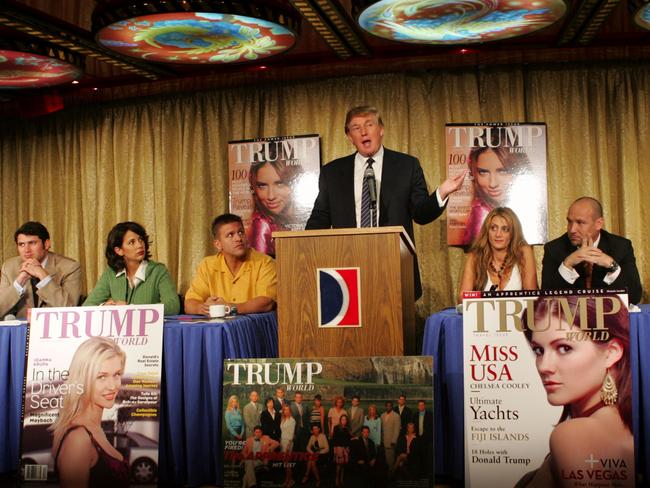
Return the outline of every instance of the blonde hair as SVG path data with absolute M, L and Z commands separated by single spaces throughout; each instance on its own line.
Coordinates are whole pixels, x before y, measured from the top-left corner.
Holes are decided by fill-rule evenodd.
M 509 270 L 516 264 L 520 265 L 521 272 L 523 273 L 523 246 L 528 245 L 523 235 L 521 224 L 513 210 L 507 207 L 497 207 L 488 213 L 481 227 L 480 231 L 471 248 L 470 252 L 474 254 L 474 277 L 473 290 L 481 290 L 485 287 L 488 277 L 488 266 L 493 257 L 492 253 L 492 249 L 489 242 L 489 229 L 492 222 L 495 217 L 500 217 L 504 219 L 510 228 L 511 237 L 504 266 L 504 270 Z
M 117 356 L 121 361 L 121 366 L 124 370 L 126 354 L 113 340 L 103 337 L 92 337 L 81 344 L 77 349 L 70 364 L 68 377 L 65 382 L 66 392 L 63 396 L 63 403 L 57 419 L 49 429 L 53 432 L 56 446 L 63 435 L 76 417 L 90 405 L 95 381 L 104 361 Z
M 228 399 L 227 403 L 227 407 L 226 410 L 229 411 L 234 409 L 235 408 L 231 406 L 231 404 L 233 401 L 233 399 L 236 403 L 236 407 L 239 408 L 239 400 L 237 396 L 238 395 L 231 395 Z
M 281 412 L 280 412 L 283 423 L 284 421 L 284 419 L 292 418 L 292 415 L 291 408 L 288 403 L 284 403 L 281 409 Z M 285 411 L 289 413 L 285 417 Z
M 375 418 L 379 417 L 376 405 L 374 404 L 372 404 L 368 406 L 367 413 L 367 417 L 370 418 L 370 413 L 371 409 L 373 409 L 375 413 Z

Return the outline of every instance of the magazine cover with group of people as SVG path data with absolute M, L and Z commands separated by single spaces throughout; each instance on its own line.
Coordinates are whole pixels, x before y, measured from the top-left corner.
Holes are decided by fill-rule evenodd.
M 288 487 L 298 483 L 302 486 L 345 487 L 398 487 L 425 488 L 433 486 L 433 362 L 431 356 L 382 357 L 287 359 L 251 359 L 225 360 L 224 366 L 222 436 L 223 440 L 224 488 L 259 488 Z
M 23 426 L 21 445 L 22 481 L 51 482 L 67 486 L 127 486 L 134 483 L 155 483 L 158 470 L 158 445 L 163 328 L 163 304 L 71 308 L 34 308 L 31 312 L 28 336 L 27 363 L 24 387 Z

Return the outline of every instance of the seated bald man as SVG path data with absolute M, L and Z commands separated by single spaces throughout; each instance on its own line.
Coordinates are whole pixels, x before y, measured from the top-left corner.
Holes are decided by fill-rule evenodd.
M 573 202 L 567 213 L 567 232 L 562 236 L 544 245 L 542 277 L 542 289 L 576 289 L 593 288 L 616 289 L 627 288 L 630 303 L 639 303 L 642 295 L 642 287 L 631 241 L 623 237 L 609 233 L 603 229 L 604 221 L 602 205 L 598 200 L 590 197 L 581 197 Z

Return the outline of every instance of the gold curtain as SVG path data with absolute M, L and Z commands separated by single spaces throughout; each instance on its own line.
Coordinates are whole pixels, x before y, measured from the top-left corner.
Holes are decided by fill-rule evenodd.
M 116 222 L 129 219 L 141 222 L 153 237 L 153 258 L 166 263 L 183 293 L 200 259 L 212 251 L 209 225 L 214 216 L 228 209 L 227 141 L 246 138 L 317 133 L 321 136 L 323 162 L 353 152 L 342 130 L 346 111 L 352 105 L 371 104 L 381 109 L 385 126 L 385 146 L 419 156 L 431 191 L 445 176 L 444 124 L 450 122 L 499 121 L 546 122 L 548 129 L 548 165 L 549 239 L 564 233 L 566 208 L 578 196 L 591 195 L 603 201 L 607 229 L 633 239 L 640 271 L 646 290 L 649 286 L 650 268 L 642 231 L 650 227 L 650 209 L 642 195 L 642 186 L 650 180 L 650 166 L 641 158 L 650 152 L 650 64 L 597 65 L 476 68 L 465 70 L 388 74 L 240 88 L 147 99 L 71 109 L 57 115 L 28 121 L 5 121 L 0 146 L 0 201 L 3 209 L 0 224 L 0 260 L 14 255 L 13 232 L 24 220 L 42 220 L 52 233 L 53 249 L 81 261 L 87 287 L 91 289 L 106 264 L 102 253 L 107 233 Z M 464 257 L 462 250 L 446 247 L 445 214 L 438 221 L 415 230 L 425 294 L 417 305 L 420 318 L 454 303 Z M 541 262 L 541 246 L 536 246 L 536 258 Z

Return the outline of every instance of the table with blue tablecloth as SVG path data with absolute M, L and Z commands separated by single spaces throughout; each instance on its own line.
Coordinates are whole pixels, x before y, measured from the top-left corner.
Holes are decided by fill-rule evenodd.
M 234 358 L 278 357 L 277 316 L 273 313 L 252 314 L 217 323 L 194 323 L 182 322 L 179 317 L 167 317 L 164 324 L 162 398 L 159 440 L 159 483 L 175 486 L 186 485 L 216 484 L 222 481 L 221 437 L 223 359 Z M 0 429 L 0 474 L 18 470 L 21 411 L 27 325 L 0 327 Z
M 463 354 L 462 315 L 458 314 L 453 307 L 430 316 L 426 321 L 422 354 L 434 356 L 434 400 L 435 422 L 435 465 L 436 475 L 458 480 L 464 479 L 464 451 Z M 646 353 L 650 348 L 650 305 L 641 305 L 641 312 L 630 314 L 630 338 L 633 390 L 633 416 L 637 472 L 642 473 L 644 480 L 650 479 L 650 355 Z

